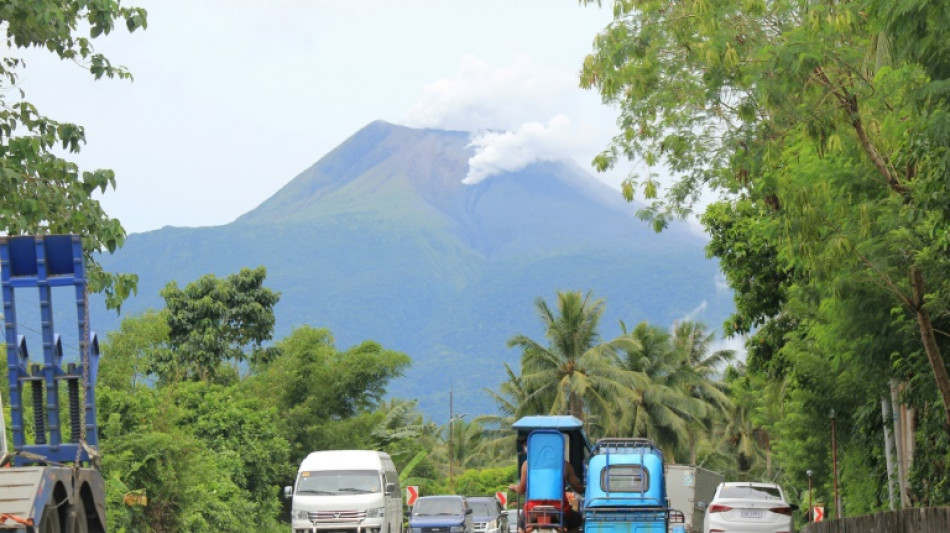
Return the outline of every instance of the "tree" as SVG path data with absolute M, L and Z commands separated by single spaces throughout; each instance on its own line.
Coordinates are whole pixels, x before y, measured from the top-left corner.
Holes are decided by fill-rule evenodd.
M 265 357 L 273 353 L 262 348 L 262 343 L 271 338 L 275 321 L 273 308 L 279 299 L 279 293 L 262 286 L 267 272 L 263 266 L 252 270 L 246 268 L 224 280 L 208 274 L 180 290 L 174 281 L 167 285 L 160 293 L 166 302 L 166 318 L 169 329 L 169 342 L 172 349 L 154 361 L 153 370 L 165 381 L 214 379 L 220 372 L 224 361 L 238 363 L 245 360 L 249 351 L 252 357 Z
M 310 327 L 297 328 L 278 343 L 272 360 L 254 364 L 254 374 L 242 382 L 249 395 L 268 399 L 283 417 L 282 434 L 291 444 L 291 459 L 298 461 L 315 449 L 342 449 L 383 444 L 380 439 L 387 438 L 379 427 L 385 415 L 372 413 L 383 406 L 383 400 L 388 382 L 401 375 L 410 362 L 409 357 L 402 353 L 385 349 L 377 343 L 368 341 L 344 351 L 337 350 L 329 330 Z M 414 429 L 421 430 L 417 423 Z
M 718 373 L 736 356 L 733 350 L 718 350 L 710 353 L 714 334 L 707 329 L 705 325 L 690 321 L 683 321 L 675 325 L 672 339 L 674 349 L 678 356 L 678 363 L 670 377 L 672 386 L 680 390 L 697 404 L 701 414 L 689 421 L 687 426 L 690 464 L 697 464 L 697 448 L 698 440 L 709 433 L 709 429 L 731 411 L 733 406 L 728 396 L 728 385 L 718 379 Z
M 679 443 L 688 441 L 690 420 L 702 417 L 699 404 L 690 400 L 684 388 L 675 386 L 671 379 L 676 369 L 678 353 L 673 349 L 671 335 L 659 327 L 641 321 L 632 331 L 627 332 L 625 324 L 621 324 L 623 331 L 634 341 L 622 356 L 622 367 L 645 377 L 640 386 L 633 390 L 632 401 L 617 403 L 620 413 L 617 434 L 648 438 L 670 453 L 671 461 Z
M 810 288 L 834 298 L 849 298 L 836 287 L 841 274 L 889 295 L 893 305 L 911 318 L 950 425 L 950 378 L 933 322 L 950 314 L 950 291 L 946 287 L 950 241 L 946 229 L 950 216 L 950 189 L 944 184 L 950 162 L 944 155 L 950 146 L 947 73 L 943 39 L 944 21 L 929 22 L 924 2 L 894 3 L 877 0 L 835 2 L 733 1 L 672 3 L 640 1 L 615 3 L 615 20 L 596 38 L 595 53 L 586 58 L 581 77 L 582 86 L 598 89 L 604 100 L 619 107 L 621 131 L 593 164 L 603 171 L 625 157 L 642 159 L 648 166 L 663 165 L 672 178 L 664 194 L 657 174 L 629 177 L 622 190 L 629 200 L 639 190 L 652 203 L 640 214 L 661 230 L 672 217 L 687 215 L 705 187 L 717 190 L 730 201 L 749 200 L 776 219 L 771 236 L 784 270 L 800 272 Z
M 48 118 L 27 100 L 18 82 L 26 65 L 23 60 L 13 55 L 16 50 L 34 47 L 47 49 L 61 59 L 76 62 L 88 69 L 94 78 L 132 78 L 125 68 L 113 65 L 103 54 L 95 52 L 92 42 L 98 36 L 110 33 L 117 23 L 123 23 L 129 32 L 146 27 L 146 11 L 140 8 L 121 6 L 117 0 L 90 2 L 83 0 L 38 0 L 29 2 L 6 2 L 0 5 L 0 19 L 5 33 L 6 55 L 0 63 L 0 233 L 12 235 L 33 234 L 74 233 L 82 236 L 91 289 L 105 292 L 107 306 L 116 307 L 135 289 L 137 277 L 129 274 L 108 274 L 96 263 L 95 254 L 104 250 L 112 253 L 123 244 L 126 234 L 120 223 L 106 214 L 93 194 L 115 186 L 114 172 L 104 169 L 80 172 L 76 164 L 55 154 L 60 149 L 76 154 L 86 141 L 82 126 Z
M 516 435 L 511 429 L 512 424 L 523 416 L 538 415 L 546 412 L 550 402 L 542 400 L 538 395 L 532 395 L 530 390 L 526 388 L 520 375 L 514 372 L 507 363 L 503 363 L 507 380 L 500 384 L 498 391 L 483 389 L 496 404 L 498 414 L 483 414 L 475 418 L 485 429 L 479 445 L 479 452 L 499 460 L 504 461 L 513 459 L 512 454 L 516 447 Z
M 599 322 L 604 310 L 604 301 L 593 299 L 590 293 L 582 296 L 579 291 L 557 291 L 557 315 L 541 297 L 534 304 L 543 324 L 548 345 L 544 346 L 524 335 L 517 335 L 508 340 L 508 346 L 522 348 L 522 383 L 530 391 L 530 397 L 538 396 L 551 402 L 547 412 L 554 414 L 568 414 L 584 420 L 591 414 L 599 418 L 598 423 L 606 424 L 613 418 L 613 403 L 626 397 L 631 389 L 644 385 L 643 377 L 623 369 L 618 363 L 618 351 L 629 348 L 631 340 L 624 335 L 606 343 L 602 342 L 598 330 Z
M 216 454 L 216 458 L 223 468 L 222 475 L 227 475 L 234 484 L 248 494 L 248 501 L 254 504 L 256 515 L 260 517 L 277 518 L 281 508 L 278 496 L 282 482 L 293 476 L 295 468 L 289 457 L 290 445 L 281 435 L 281 415 L 262 398 L 249 395 L 239 386 L 223 386 L 202 382 L 176 384 L 170 388 L 174 393 L 173 401 L 180 409 L 176 425 L 185 429 Z
M 103 387 L 98 398 L 102 423 L 100 427 L 103 451 L 103 476 L 106 481 L 109 523 L 127 530 L 163 532 L 186 531 L 205 532 L 238 530 L 250 523 L 258 524 L 264 531 L 277 522 L 275 509 L 279 507 L 276 491 L 271 491 L 268 501 L 258 502 L 241 482 L 246 481 L 245 462 L 237 456 L 240 450 L 221 450 L 222 444 L 214 442 L 207 430 L 221 422 L 230 420 L 239 426 L 247 415 L 250 432 L 235 432 L 234 439 L 246 438 L 252 445 L 247 460 L 282 461 L 287 446 L 265 437 L 255 442 L 256 431 L 262 427 L 273 427 L 276 422 L 272 412 L 262 411 L 252 417 L 242 405 L 232 410 L 228 404 L 215 401 L 202 405 L 199 412 L 186 413 L 178 401 L 180 391 L 186 399 L 190 391 L 168 387 L 152 388 L 140 386 L 131 392 Z M 123 502 L 123 495 L 129 492 L 145 493 L 150 503 L 142 508 L 127 507 Z M 209 441 L 195 434 L 187 418 L 199 416 L 215 413 L 199 430 Z M 261 471 L 265 477 L 273 471 L 265 464 Z M 205 383 L 197 383 L 190 387 L 211 387 Z M 260 418 L 271 418 L 261 424 Z
M 169 359 L 169 329 L 163 312 L 147 311 L 140 315 L 124 318 L 118 330 L 108 333 L 107 342 L 103 344 L 98 380 L 98 384 L 112 389 L 129 391 L 135 389 L 147 375 L 154 361 Z

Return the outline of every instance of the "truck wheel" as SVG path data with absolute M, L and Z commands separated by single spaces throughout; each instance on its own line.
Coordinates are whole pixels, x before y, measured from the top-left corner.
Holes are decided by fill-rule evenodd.
M 85 507 L 82 501 L 80 501 L 75 504 L 70 506 L 67 512 L 65 533 L 88 533 L 88 519 Z
M 57 508 L 53 506 L 47 505 L 39 522 L 39 527 L 35 530 L 39 533 L 61 533 L 60 518 Z

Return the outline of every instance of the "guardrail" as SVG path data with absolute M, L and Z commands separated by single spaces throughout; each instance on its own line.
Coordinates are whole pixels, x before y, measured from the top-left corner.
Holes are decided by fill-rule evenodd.
M 950 507 L 940 507 L 938 508 L 918 508 L 884 512 L 864 516 L 847 518 L 809 524 L 800 529 L 800 533 L 945 533 L 950 532 Z

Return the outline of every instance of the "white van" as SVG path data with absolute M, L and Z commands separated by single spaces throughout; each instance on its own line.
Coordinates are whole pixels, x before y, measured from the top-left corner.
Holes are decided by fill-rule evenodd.
M 395 467 L 389 455 L 382 452 L 366 450 L 313 451 L 301 463 L 294 487 L 285 487 L 285 497 L 292 498 L 291 520 L 294 533 L 402 533 L 403 512 L 401 491 Z

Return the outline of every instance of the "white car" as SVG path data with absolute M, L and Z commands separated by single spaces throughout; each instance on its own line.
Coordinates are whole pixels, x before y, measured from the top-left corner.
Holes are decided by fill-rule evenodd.
M 781 487 L 773 483 L 745 482 L 724 482 L 719 484 L 714 496 L 706 509 L 703 533 L 793 533 L 793 512 L 798 509 L 797 505 L 789 504 Z

